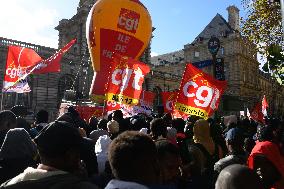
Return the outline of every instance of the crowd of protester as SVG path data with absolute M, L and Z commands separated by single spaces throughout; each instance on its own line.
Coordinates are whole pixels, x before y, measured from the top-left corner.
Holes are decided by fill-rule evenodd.
M 284 189 L 284 130 L 283 121 L 276 119 L 266 119 L 266 124 L 259 124 L 245 117 L 239 118 L 234 115 L 226 116 L 219 120 L 210 119 L 206 120 L 191 115 L 186 121 L 180 118 L 173 119 L 170 113 L 160 117 L 148 116 L 141 114 L 128 118 L 124 118 L 121 110 L 116 110 L 105 119 L 98 119 L 94 117 L 87 121 L 80 118 L 79 113 L 71 106 L 67 112 L 48 124 L 48 112 L 41 110 L 36 114 L 34 123 L 30 125 L 24 118 L 25 113 L 11 109 L 0 112 L 0 178 L 1 188 L 13 189 L 32 188 L 50 189 L 75 188 L 138 189 L 258 189 Z

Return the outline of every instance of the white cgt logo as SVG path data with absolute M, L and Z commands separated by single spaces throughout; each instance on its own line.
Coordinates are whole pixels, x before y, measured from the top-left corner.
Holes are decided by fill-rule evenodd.
M 123 69 L 117 69 L 113 72 L 112 76 L 112 80 L 111 80 L 114 85 L 121 85 L 120 91 L 124 91 L 129 85 L 130 78 L 131 78 L 134 73 L 134 78 L 132 83 L 131 86 L 136 90 L 141 90 L 142 88 L 141 84 L 140 86 L 139 84 L 142 78 L 143 80 L 144 76 L 142 73 L 141 69 L 135 70 L 127 68 Z M 122 79 L 117 79 L 120 78 L 120 77 L 117 76 L 121 76 L 121 78 Z
M 183 88 L 183 95 L 189 98 L 194 98 L 194 102 L 196 106 L 204 108 L 207 108 L 210 104 L 210 108 L 214 110 L 218 107 L 216 107 L 216 102 L 217 102 L 220 96 L 220 91 L 216 88 L 212 88 L 208 86 L 199 86 L 194 81 L 190 81 L 186 83 Z M 193 88 L 192 87 L 197 90 L 196 91 L 195 93 L 190 93 L 188 92 L 189 88 Z M 208 94 L 205 96 L 203 96 L 204 93 Z

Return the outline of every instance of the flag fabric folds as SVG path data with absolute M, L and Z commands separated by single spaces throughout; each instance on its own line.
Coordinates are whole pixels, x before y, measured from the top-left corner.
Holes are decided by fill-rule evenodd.
M 76 39 L 72 40 L 65 46 L 48 59 L 44 60 L 32 49 L 16 46 L 9 46 L 8 51 L 3 87 L 2 92 L 10 92 L 23 93 L 31 91 L 27 81 L 27 76 L 31 74 L 31 73 L 40 74 L 56 72 L 60 72 L 60 62 L 64 53 L 68 51 L 76 41 Z
M 212 115 L 218 109 L 220 98 L 224 92 L 224 91 L 227 86 L 227 81 L 220 81 L 215 79 L 211 76 L 203 72 L 191 64 L 187 64 L 184 73 L 180 86 L 180 87 L 175 105 L 175 109 L 186 114 L 191 115 L 195 115 L 206 119 Z
M 262 105 L 261 103 L 257 103 L 253 109 L 250 114 L 251 118 L 255 121 L 265 124 L 264 116 L 262 112 Z
M 109 79 L 107 88 L 106 93 L 106 101 L 114 101 L 120 104 L 130 105 L 131 106 L 139 104 L 140 95 L 142 91 L 142 83 L 143 85 L 145 74 L 149 73 L 150 69 L 147 65 L 134 59 L 123 56 L 118 55 L 114 55 L 113 62 L 109 74 Z
M 34 50 L 23 47 L 15 46 L 9 46 L 7 56 L 6 67 L 2 91 L 5 92 L 12 92 L 23 93 L 30 92 L 30 88 L 26 79 L 27 78 L 21 78 L 27 74 L 27 70 L 32 67 L 36 65 L 38 62 L 42 61 L 42 59 Z
M 42 74 L 49 73 L 60 72 L 60 62 L 64 54 L 65 53 L 76 43 L 76 39 L 73 39 L 66 45 L 53 55 L 47 59 L 36 65 L 36 67 L 32 73 L 37 74 Z

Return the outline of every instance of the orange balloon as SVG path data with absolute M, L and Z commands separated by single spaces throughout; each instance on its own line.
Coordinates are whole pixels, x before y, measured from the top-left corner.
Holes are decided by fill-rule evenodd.
M 114 54 L 115 53 L 137 59 L 143 54 L 144 50 L 148 47 L 152 34 L 152 23 L 150 15 L 145 6 L 138 0 L 100 0 L 95 3 L 90 12 L 87 21 L 87 41 L 93 67 L 95 73 L 94 75 L 92 87 L 90 92 L 93 99 L 103 99 L 105 92 L 108 79 L 106 77 L 110 67 L 110 63 Z

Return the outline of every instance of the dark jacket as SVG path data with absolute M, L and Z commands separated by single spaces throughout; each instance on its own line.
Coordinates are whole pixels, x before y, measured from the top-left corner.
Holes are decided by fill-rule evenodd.
M 8 185 L 9 181 L 8 181 L 4 183 L 0 186 L 0 189 L 68 189 L 97 189 L 97 187 L 96 186 L 77 177 L 71 174 L 61 174 L 63 175 L 59 175 L 51 176 L 36 180 L 28 180 L 20 182 L 10 185 Z

